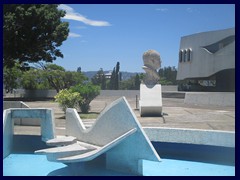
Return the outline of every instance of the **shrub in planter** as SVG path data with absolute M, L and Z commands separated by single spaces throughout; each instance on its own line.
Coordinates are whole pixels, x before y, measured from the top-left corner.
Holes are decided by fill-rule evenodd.
M 69 90 L 65 89 L 62 90 L 54 97 L 56 102 L 58 102 L 60 107 L 61 107 L 64 112 L 66 112 L 66 109 L 69 108 L 76 108 L 78 107 L 78 103 L 82 101 L 82 97 L 81 97 L 80 93 L 76 92 L 73 92 Z
M 93 99 L 100 94 L 100 87 L 92 84 L 93 83 L 89 83 L 85 84 L 79 84 L 70 88 L 71 91 L 73 92 L 77 92 L 81 94 L 82 100 L 78 102 L 79 108 L 81 109 L 82 113 L 88 113 L 90 109 L 90 104 Z

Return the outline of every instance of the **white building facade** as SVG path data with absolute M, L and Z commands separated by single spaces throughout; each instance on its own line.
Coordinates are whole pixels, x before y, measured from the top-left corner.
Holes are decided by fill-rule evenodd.
M 206 81 L 210 80 L 213 82 L 215 82 L 211 90 L 214 91 L 235 91 L 235 28 L 213 31 L 199 33 L 182 37 L 180 42 L 179 57 L 178 67 L 177 78 L 180 82 L 191 84 L 191 83 L 200 85 L 199 84 L 200 81 Z M 201 90 L 201 87 L 196 89 Z M 191 88 L 188 89 L 191 90 Z

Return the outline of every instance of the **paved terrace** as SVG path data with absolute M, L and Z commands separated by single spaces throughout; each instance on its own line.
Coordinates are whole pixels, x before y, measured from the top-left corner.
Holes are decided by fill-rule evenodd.
M 212 130 L 235 131 L 235 107 L 205 106 L 194 105 L 184 104 L 184 99 L 180 98 L 163 98 L 163 109 L 164 117 L 140 117 L 139 111 L 137 106 L 136 108 L 136 94 L 139 98 L 139 94 L 134 91 L 124 94 L 124 91 L 105 91 L 105 93 L 102 93 L 96 98 L 91 102 L 91 112 L 99 113 L 108 105 L 115 100 L 123 95 L 126 97 L 129 103 L 136 115 L 138 119 L 143 127 L 158 127 L 181 128 L 199 129 L 208 130 Z M 57 102 L 51 101 L 34 101 L 24 102 L 32 108 L 52 108 L 54 111 L 56 127 L 56 131 L 57 135 L 64 135 L 65 120 L 65 116 L 63 112 L 59 107 Z M 40 128 L 36 126 L 15 126 L 14 132 L 17 134 L 40 134 Z M 90 127 L 96 119 L 83 119 L 85 126 Z

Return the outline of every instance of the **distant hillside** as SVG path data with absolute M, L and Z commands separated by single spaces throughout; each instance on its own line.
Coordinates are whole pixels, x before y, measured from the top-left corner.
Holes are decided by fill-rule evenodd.
M 87 71 L 86 72 L 82 72 L 87 78 L 88 76 L 89 81 L 97 72 L 98 71 Z
M 131 77 L 136 75 L 137 74 L 141 74 L 139 73 L 135 73 L 137 72 L 132 73 L 134 72 L 121 72 L 122 74 L 122 80 L 126 80 L 131 78 Z
M 122 74 L 122 80 L 126 80 L 131 78 L 131 77 L 136 75 L 138 73 L 134 72 L 135 73 L 131 72 L 121 72 Z M 85 76 L 89 78 L 89 80 L 99 71 L 85 71 L 87 72 L 82 72 Z M 112 71 L 104 71 L 105 74 L 110 72 Z M 140 74 L 139 72 L 138 74 Z

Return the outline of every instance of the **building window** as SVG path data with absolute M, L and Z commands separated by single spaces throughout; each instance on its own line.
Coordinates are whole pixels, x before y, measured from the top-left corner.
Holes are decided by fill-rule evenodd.
M 183 52 L 185 53 L 183 53 L 184 55 L 184 59 L 183 59 L 185 63 L 187 60 L 187 52 L 186 48 Z
M 190 62 L 192 59 L 192 49 L 191 48 L 187 48 L 189 49 L 181 50 L 179 52 L 179 60 L 180 64 L 182 62 Z
M 183 51 L 181 49 L 179 52 L 179 62 L 181 63 L 183 59 L 182 58 Z
M 184 50 L 182 50 L 182 62 L 184 62 Z
M 187 49 L 187 60 L 188 62 L 191 61 L 192 57 L 191 58 L 192 54 L 192 50 L 191 49 Z

